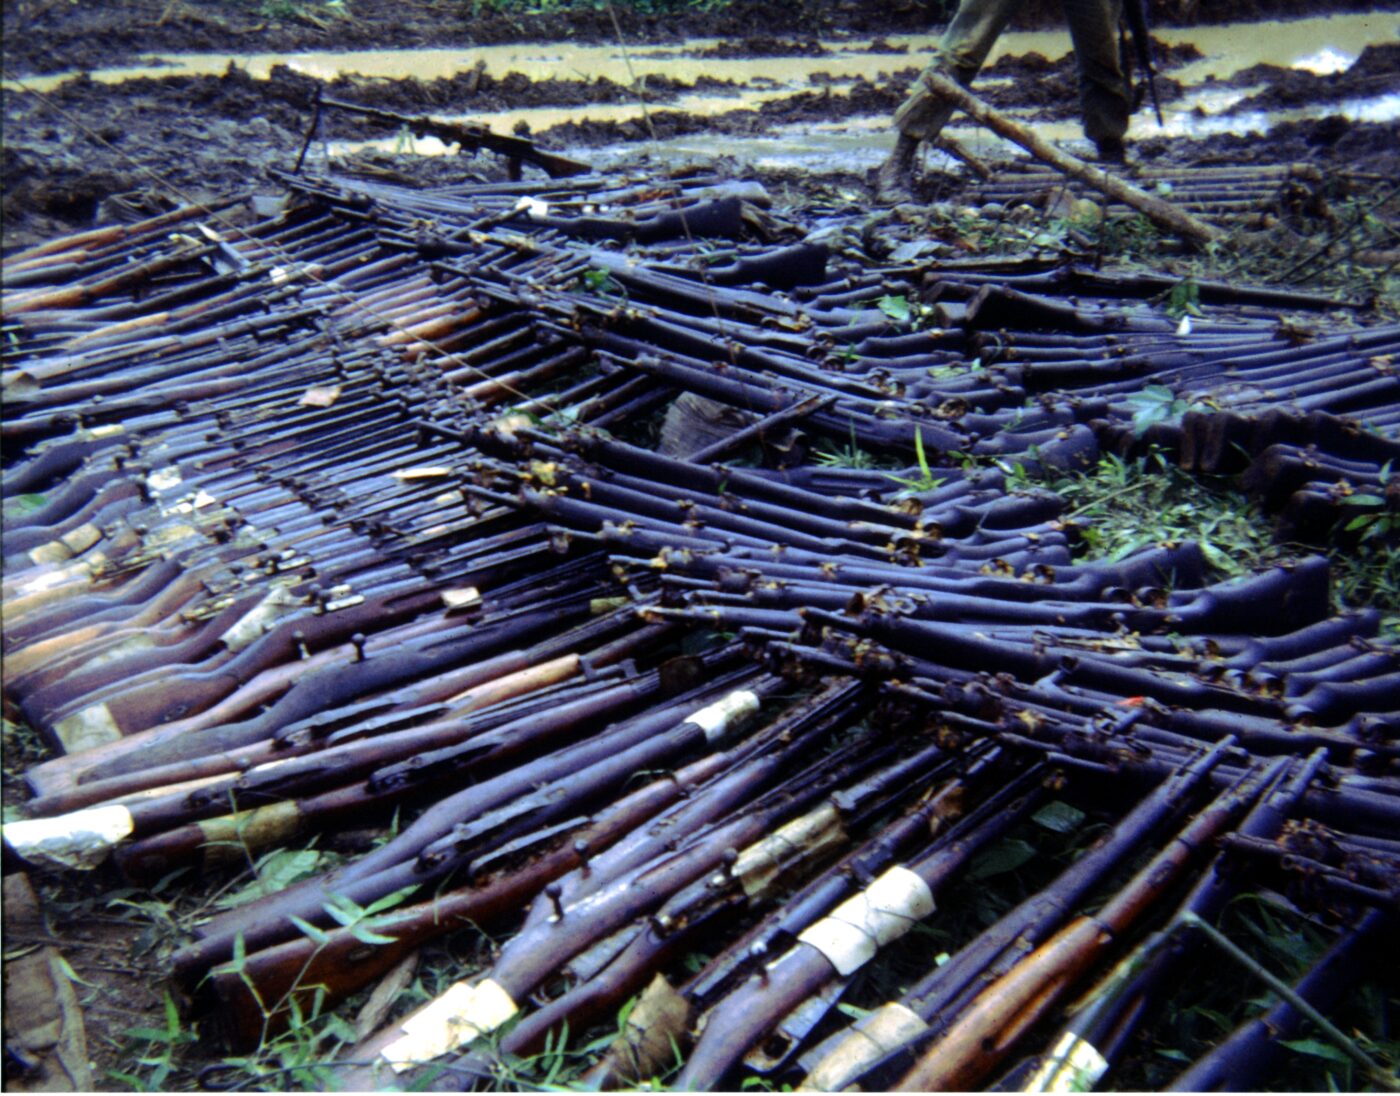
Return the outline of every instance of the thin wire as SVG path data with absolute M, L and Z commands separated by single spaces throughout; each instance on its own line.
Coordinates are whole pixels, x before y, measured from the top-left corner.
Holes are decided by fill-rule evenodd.
M 531 397 L 501 378 L 492 375 L 464 360 L 430 338 L 415 334 L 409 326 L 365 303 L 335 282 L 322 279 L 314 270 L 276 242 L 257 238 L 219 211 L 185 193 L 178 186 L 116 147 L 90 128 L 79 118 L 52 100 L 49 95 L 26 84 L 23 79 L 17 78 L 12 82 L 21 90 L 35 96 L 41 103 L 90 139 L 104 147 L 122 161 L 150 179 L 159 187 L 188 207 L 198 210 L 243 240 L 276 254 L 309 282 L 327 290 L 354 310 L 363 313 L 409 337 L 413 344 L 425 346 L 439 355 L 444 362 L 462 367 L 483 379 L 492 381 L 501 388 L 525 402 L 537 401 L 551 405 L 551 396 Z

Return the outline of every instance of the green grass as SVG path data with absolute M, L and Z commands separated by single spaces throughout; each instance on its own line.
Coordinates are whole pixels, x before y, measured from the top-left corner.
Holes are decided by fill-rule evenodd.
M 1400 554 L 1393 537 L 1379 536 L 1354 540 L 1357 530 L 1339 526 L 1331 543 L 1316 547 L 1275 543 L 1269 518 L 1225 477 L 1192 475 L 1176 467 L 1163 452 L 1155 450 L 1146 457 L 1126 461 L 1109 453 L 1088 474 L 1061 478 L 1048 485 L 1067 501 L 1063 518 L 1078 541 L 1077 553 L 1082 559 L 1116 561 L 1146 547 L 1164 542 L 1197 541 L 1217 578 L 1234 578 L 1287 559 L 1318 551 L 1328 556 L 1333 570 L 1333 595 L 1338 610 L 1374 607 L 1384 613 L 1383 636 L 1400 637 Z M 1013 477 L 1008 486 L 1030 485 Z
M 1087 474 L 1063 478 L 1050 485 L 1067 503 L 1063 519 L 1080 539 L 1083 558 L 1116 561 L 1142 549 L 1163 542 L 1198 541 L 1209 564 L 1222 577 L 1236 577 L 1290 554 L 1273 542 L 1268 522 L 1255 504 L 1230 486 L 1224 477 L 1196 477 L 1179 469 L 1158 450 L 1148 456 L 1128 462 L 1109 453 Z

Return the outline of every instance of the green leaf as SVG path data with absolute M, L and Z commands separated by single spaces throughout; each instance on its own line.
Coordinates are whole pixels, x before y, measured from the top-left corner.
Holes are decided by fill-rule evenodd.
M 354 938 L 365 944 L 374 945 L 384 945 L 396 942 L 396 938 L 372 931 L 368 926 L 361 924 L 353 924 L 346 926 Z
M 885 295 L 877 301 L 877 306 L 881 312 L 891 319 L 898 323 L 908 323 L 911 317 L 911 309 L 909 301 L 902 295 Z
M 294 883 L 318 873 L 322 854 L 315 849 L 299 850 L 277 850 L 262 858 L 256 866 L 257 878 L 247 886 L 220 899 L 216 904 L 220 908 L 233 908 L 253 902 L 286 889 Z
M 1296 1040 L 1280 1040 L 1281 1045 L 1297 1052 L 1341 1063 L 1348 1063 L 1352 1060 L 1348 1055 L 1338 1048 L 1328 1043 L 1313 1039 L 1298 1039 Z
M 1159 1056 L 1173 1060 L 1189 1063 L 1192 1061 L 1189 1055 L 1178 1049 L 1172 1048 L 1159 1048 L 1154 1052 Z
M 1018 839 L 1009 839 L 1001 842 L 975 860 L 969 877 L 975 880 L 986 878 L 1016 870 L 1036 856 L 1036 850 L 1026 842 Z
M 1366 493 L 1360 493 L 1347 496 L 1341 500 L 1344 505 L 1384 506 L 1385 502 L 1385 498 L 1377 495 Z
M 7 506 L 11 509 L 13 517 L 19 517 L 35 512 L 44 506 L 47 501 L 44 495 L 39 493 L 25 493 L 17 496 L 7 502 Z
M 620 1032 L 625 1028 L 632 1012 L 640 999 L 640 995 L 632 995 L 619 1010 L 617 1017 L 617 1030 Z
M 353 1044 L 356 1040 L 356 1035 L 353 1027 L 343 1018 L 335 1014 L 331 1014 L 326 1017 L 325 1024 L 325 1032 L 342 1043 Z
M 370 916 L 383 912 L 400 904 L 413 894 L 419 887 L 415 884 L 399 889 L 377 899 L 364 909 L 365 915 Z
M 1062 801 L 1056 800 L 1043 807 L 1032 816 L 1034 821 L 1043 827 L 1057 833 L 1070 833 L 1077 829 L 1086 817 L 1084 812 Z
M 132 1027 L 125 1030 L 124 1034 L 131 1038 L 140 1039 L 151 1042 L 171 1042 L 171 1036 L 166 1030 L 147 1027 Z
M 322 907 L 327 914 L 343 927 L 350 927 L 365 919 L 365 912 L 355 903 L 338 895 L 333 895 Z
M 301 932 L 319 946 L 323 946 L 329 943 L 330 937 L 325 931 L 296 916 L 291 916 L 290 920 Z

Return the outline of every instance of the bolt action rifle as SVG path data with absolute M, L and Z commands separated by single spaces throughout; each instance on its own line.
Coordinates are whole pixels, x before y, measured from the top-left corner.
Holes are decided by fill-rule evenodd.
M 508 157 L 513 163 L 526 162 L 535 165 L 554 178 L 589 173 L 592 169 L 590 165 L 539 149 L 532 142 L 520 137 L 497 134 L 484 125 L 444 121 L 424 115 L 411 116 L 322 96 L 319 101 L 320 105 L 358 114 L 397 127 L 404 127 L 421 136 L 433 136 L 446 143 L 458 143 L 463 150 L 485 149 Z

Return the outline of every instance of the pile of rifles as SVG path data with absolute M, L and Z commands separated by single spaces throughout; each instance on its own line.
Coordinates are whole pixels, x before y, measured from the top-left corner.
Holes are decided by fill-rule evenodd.
M 244 1051 L 311 1006 L 334 1009 L 432 941 L 454 934 L 500 941 L 483 966 L 341 1052 L 342 1087 L 489 1085 L 499 1067 L 602 1025 L 618 1037 L 587 1052 L 588 1084 L 732 1088 L 754 1074 L 811 1088 L 1109 1088 L 1191 968 L 1212 946 L 1195 923 L 1216 924 L 1241 894 L 1263 893 L 1324 928 L 1331 943 L 1284 998 L 1176 1077 L 1184 1089 L 1251 1088 L 1270 1079 L 1305 1024 L 1300 1001 L 1325 1011 L 1379 962 L 1400 909 L 1400 660 L 1377 608 L 1334 609 L 1328 560 L 1307 552 L 1242 579 L 1218 581 L 1197 542 L 1156 542 L 1114 562 L 1084 560 L 1085 524 L 1042 482 L 1155 447 L 1188 469 L 1233 475 L 1291 541 L 1354 537 L 1395 519 L 1400 430 L 1400 329 L 1330 297 L 1202 282 L 1189 320 L 1165 307 L 1174 279 L 1109 273 L 1058 254 L 880 264 L 838 255 L 772 210 L 763 187 L 693 172 L 409 189 L 326 176 L 280 175 L 286 198 L 188 209 L 56 240 L 4 259 L 4 682 L 7 711 L 40 732 L 53 754 L 26 774 L 32 797 L 4 831 L 7 866 L 115 870 L 132 883 L 206 887 L 276 850 L 376 826 L 382 839 L 332 869 L 211 917 L 174 956 L 169 974 L 194 1013 Z M 997 876 L 996 862 L 1037 835 L 1064 845 Z M 1015 899 L 987 904 L 982 893 L 1016 879 Z M 1143 418 L 1144 393 L 1162 395 L 1164 413 Z

